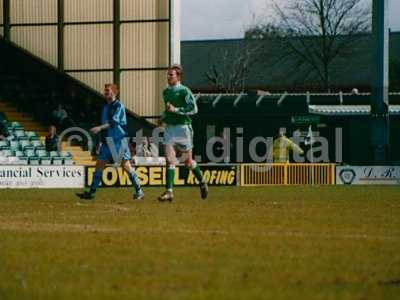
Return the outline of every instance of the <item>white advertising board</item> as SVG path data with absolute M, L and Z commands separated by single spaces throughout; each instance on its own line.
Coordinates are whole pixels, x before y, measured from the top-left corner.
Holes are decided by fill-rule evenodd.
M 0 188 L 80 188 L 84 187 L 85 177 L 85 169 L 81 166 L 6 166 L 1 165 L 0 168 Z
M 336 184 L 373 184 L 377 185 L 386 184 L 400 184 L 400 166 L 336 166 Z

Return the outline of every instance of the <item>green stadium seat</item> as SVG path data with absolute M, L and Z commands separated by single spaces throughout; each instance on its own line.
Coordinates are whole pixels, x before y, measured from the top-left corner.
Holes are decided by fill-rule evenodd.
M 53 165 L 62 165 L 64 163 L 64 159 L 61 157 L 53 157 L 52 160 Z
M 34 157 L 36 156 L 35 151 L 34 149 L 28 149 L 24 151 L 26 157 L 27 156 L 29 158 Z
M 16 137 L 12 134 L 10 134 L 7 138 L 6 136 L 6 140 L 11 141 L 12 140 L 16 140 Z
M 36 155 L 41 158 L 44 157 L 50 157 L 49 153 L 45 150 L 36 150 Z
M 8 147 L 9 145 L 9 141 L 5 140 L 1 140 L 0 143 L 0 148 L 3 147 Z
M 23 165 L 27 165 L 29 162 L 29 158 L 25 157 L 19 157 L 19 164 Z
M 72 158 L 72 157 L 71 153 L 70 153 L 66 151 L 61 151 L 60 154 L 61 157 L 66 158 Z
M 23 127 L 19 122 L 13 121 L 15 122 L 11 122 L 11 125 L 13 129 L 23 129 Z
M 72 158 L 65 158 L 64 161 L 64 165 L 73 165 L 74 164 L 74 160 L 73 162 Z
M 28 145 L 30 146 L 27 146 L 23 149 L 21 149 L 25 151 L 26 150 L 36 150 L 35 147 L 31 146 L 33 145 Z
M 25 131 L 23 130 L 15 130 L 14 132 L 14 136 L 19 139 L 23 137 L 26 138 Z
M 18 157 L 25 157 L 25 153 L 22 151 L 18 150 L 16 151 L 15 152 L 15 156 Z
M 20 141 L 25 141 L 23 140 L 28 141 L 29 141 L 29 138 L 25 136 L 20 136 L 22 137 L 16 138 Z
M 3 149 L 2 151 L 4 156 L 8 157 L 13 156 L 15 155 L 15 151 L 14 151 L 10 149 Z
M 22 150 L 23 148 L 23 150 L 27 147 L 32 146 L 29 140 L 22 140 L 18 142 L 20 143 L 19 144 Z
M 29 157 L 29 164 L 32 165 L 39 165 L 40 163 L 40 158 L 39 158 L 35 156 L 33 157 Z
M 50 156 L 51 157 L 58 157 L 59 155 L 57 151 L 51 151 L 49 152 Z
M 52 163 L 52 159 L 49 157 L 45 157 L 40 159 L 40 164 L 43 165 L 51 165 Z
M 11 150 L 9 146 L 2 146 L 4 147 L 0 147 L 0 151 L 3 153 L 4 150 Z
M 39 136 L 33 136 L 29 138 L 31 142 L 32 141 L 40 141 L 40 140 Z
M 15 150 L 19 150 L 20 149 L 20 145 L 19 141 L 18 141 L 12 140 L 14 141 L 10 141 L 10 148 L 15 151 Z
M 46 151 L 46 149 L 44 145 L 40 145 L 40 146 L 35 147 L 35 150 L 42 150 Z
M 31 143 L 31 145 L 35 147 L 35 148 L 38 147 L 44 146 L 40 140 L 32 140 Z
M 36 150 L 36 154 L 40 159 L 40 164 L 45 165 L 51 165 L 52 161 L 52 159 L 49 154 L 46 150 Z
M 37 133 L 32 131 L 28 131 L 27 130 L 26 135 L 29 139 L 35 138 L 33 137 L 38 137 Z
M 15 131 L 13 132 L 18 131 L 24 131 L 25 132 L 24 128 L 22 127 L 12 127 L 12 131 Z

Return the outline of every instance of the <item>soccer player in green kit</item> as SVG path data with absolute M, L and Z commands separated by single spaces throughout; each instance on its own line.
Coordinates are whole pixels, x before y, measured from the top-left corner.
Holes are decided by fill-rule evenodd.
M 200 184 L 201 198 L 206 199 L 208 195 L 208 186 L 204 180 L 202 172 L 196 162 L 192 157 L 193 141 L 193 132 L 190 115 L 196 114 L 198 110 L 194 97 L 189 88 L 181 84 L 181 80 L 183 75 L 183 68 L 179 65 L 173 65 L 168 69 L 167 76 L 168 86 L 163 92 L 163 97 L 165 104 L 165 111 L 162 116 L 161 120 L 166 126 L 164 136 L 164 140 L 167 166 L 166 177 L 166 190 L 158 199 L 160 202 L 173 201 L 173 187 L 175 174 L 176 148 L 181 153 L 186 167 L 192 171 Z

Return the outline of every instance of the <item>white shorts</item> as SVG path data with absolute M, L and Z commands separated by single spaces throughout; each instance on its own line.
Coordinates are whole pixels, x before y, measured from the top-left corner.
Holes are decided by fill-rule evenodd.
M 177 148 L 181 151 L 188 151 L 192 149 L 193 147 L 193 130 L 191 125 L 167 125 L 164 135 L 164 144 L 167 145 L 171 145 Z

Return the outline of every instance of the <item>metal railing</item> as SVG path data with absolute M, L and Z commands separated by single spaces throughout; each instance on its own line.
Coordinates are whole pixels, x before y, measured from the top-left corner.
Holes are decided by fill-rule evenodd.
M 240 186 L 256 186 L 279 185 L 331 185 L 335 184 L 336 174 L 336 168 L 335 164 L 242 164 L 240 167 Z

